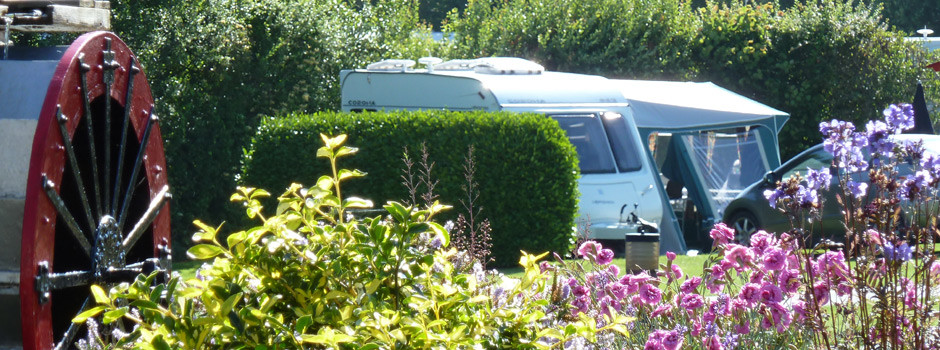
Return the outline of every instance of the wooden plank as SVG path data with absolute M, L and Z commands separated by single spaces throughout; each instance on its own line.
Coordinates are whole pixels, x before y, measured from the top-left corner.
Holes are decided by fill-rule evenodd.
M 85 32 L 110 29 L 110 9 L 77 7 L 57 5 L 48 6 L 48 14 L 51 18 L 51 24 L 17 24 L 16 22 L 11 26 L 11 30 L 23 32 Z

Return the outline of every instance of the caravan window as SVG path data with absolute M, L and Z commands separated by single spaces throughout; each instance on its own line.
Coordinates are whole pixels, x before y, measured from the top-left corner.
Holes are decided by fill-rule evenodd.
M 618 113 L 609 112 L 602 114 L 602 120 L 616 160 L 618 169 L 622 172 L 628 172 L 641 170 L 640 152 L 635 148 L 636 142 L 631 131 L 622 115 Z
M 585 174 L 596 173 L 616 173 L 615 166 L 604 129 L 599 119 L 593 114 L 585 115 L 552 115 L 551 117 L 557 121 L 563 130 L 565 130 L 570 142 L 574 145 L 578 154 L 581 172 Z

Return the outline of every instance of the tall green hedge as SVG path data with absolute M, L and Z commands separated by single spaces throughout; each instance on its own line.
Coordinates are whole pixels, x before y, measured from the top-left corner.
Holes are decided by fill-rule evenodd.
M 393 111 L 395 112 L 357 114 L 325 112 L 310 115 L 298 114 L 264 119 L 252 141 L 250 150 L 244 161 L 241 182 L 245 185 L 264 188 L 276 193 L 293 182 L 309 185 L 316 181 L 315 177 L 329 172 L 327 161 L 315 157 L 321 133 L 329 135 L 348 134 L 348 145 L 360 148 L 357 156 L 349 159 L 343 167 L 368 172 L 366 177 L 349 181 L 344 188 L 344 194 L 372 199 L 378 206 L 389 200 L 403 200 L 411 197 L 402 183 L 404 149 L 408 149 L 412 159 L 417 159 L 422 144 L 426 146 L 434 163 L 432 177 L 439 181 L 434 191 L 442 203 L 453 205 L 452 217 L 460 210 L 459 200 L 466 197 L 464 169 L 469 146 L 473 146 L 479 197 L 476 203 L 491 222 L 494 264 L 504 266 L 516 263 L 520 251 L 564 251 L 571 243 L 577 204 L 577 155 L 561 128 L 552 119 L 536 114 L 431 111 L 421 112 Z
M 146 0 L 112 0 L 114 31 L 124 39 L 139 57 L 153 89 L 165 144 L 173 203 L 174 252 L 183 253 L 189 245 L 195 218 L 217 223 L 239 217 L 227 199 L 235 188 L 240 159 L 262 115 L 274 115 L 295 112 L 309 113 L 337 108 L 339 104 L 338 70 L 362 65 L 389 56 L 427 54 L 431 41 L 417 17 L 417 0 L 379 0 L 366 2 L 354 0 L 204 0 L 182 1 Z
M 791 114 L 791 119 L 780 134 L 782 156 L 789 157 L 819 141 L 817 129 L 820 121 L 836 118 L 856 121 L 869 120 L 890 103 L 911 101 L 917 81 L 922 80 L 932 100 L 940 100 L 940 79 L 931 71 L 922 68 L 933 61 L 917 43 L 904 42 L 902 33 L 890 30 L 877 6 L 851 0 L 797 0 L 787 7 L 776 1 L 708 0 L 698 9 L 691 0 L 569 0 L 549 1 L 527 0 L 472 0 L 463 12 L 452 14 L 446 29 L 454 33 L 451 55 L 457 57 L 476 57 L 492 55 L 519 56 L 538 61 L 550 69 L 602 75 L 613 78 L 709 81 Z

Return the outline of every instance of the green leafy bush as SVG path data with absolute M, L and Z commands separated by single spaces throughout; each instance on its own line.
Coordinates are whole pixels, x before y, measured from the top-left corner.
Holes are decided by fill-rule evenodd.
M 462 187 L 466 182 L 464 170 L 468 148 L 473 145 L 476 162 L 476 180 L 479 197 L 475 204 L 483 209 L 482 216 L 489 219 L 492 230 L 492 252 L 496 265 L 506 266 L 518 260 L 519 250 L 564 252 L 572 244 L 574 220 L 577 209 L 577 155 L 557 123 L 541 115 L 500 113 L 432 111 L 418 112 L 396 111 L 395 112 L 354 114 L 340 113 L 296 114 L 263 120 L 252 142 L 249 156 L 245 159 L 241 183 L 262 188 L 281 188 L 330 170 L 327 165 L 316 161 L 313 149 L 321 134 L 347 134 L 351 142 L 366 150 L 349 162 L 350 166 L 367 171 L 371 176 L 349 182 L 347 192 L 379 202 L 410 197 L 406 187 L 402 185 L 403 155 L 405 148 L 413 152 L 426 145 L 434 165 L 432 177 L 439 181 L 434 191 L 444 203 L 459 203 L 466 194 Z
M 213 259 L 199 270 L 198 277 L 182 283 L 176 276 L 166 285 L 153 285 L 155 274 L 113 287 L 108 295 L 100 285 L 91 287 L 97 305 L 75 317 L 74 322 L 85 322 L 92 317 L 109 326 L 120 319 L 135 324 L 130 334 L 113 331 L 107 345 L 163 349 L 231 349 L 238 348 L 271 349 L 293 348 L 396 349 L 468 348 L 507 349 L 556 348 L 573 338 L 595 341 L 597 334 L 626 334 L 627 317 L 619 314 L 600 317 L 604 324 L 585 314 L 572 313 L 557 276 L 541 269 L 538 260 L 544 257 L 523 253 L 519 262 L 526 271 L 520 280 L 509 281 L 496 274 L 484 272 L 477 263 L 473 268 L 459 265 L 461 253 L 448 247 L 449 232 L 434 219 L 446 207 L 436 202 L 425 208 L 408 207 L 393 201 L 385 205 L 386 216 L 347 220 L 344 214 L 348 209 L 370 207 L 370 202 L 341 195 L 341 184 L 363 175 L 358 171 L 337 168 L 337 159 L 358 151 L 342 145 L 346 136 L 322 137 L 327 145 L 313 152 L 320 158 L 328 158 L 331 171 L 308 188 L 294 183 L 279 197 L 276 213 L 266 213 L 260 201 L 269 194 L 260 189 L 242 188 L 231 199 L 245 205 L 247 215 L 261 224 L 232 234 L 221 244 L 217 229 L 196 221 L 201 230 L 192 238 L 199 243 L 187 252 L 195 259 Z M 102 342 L 100 337 L 91 336 L 91 342 Z

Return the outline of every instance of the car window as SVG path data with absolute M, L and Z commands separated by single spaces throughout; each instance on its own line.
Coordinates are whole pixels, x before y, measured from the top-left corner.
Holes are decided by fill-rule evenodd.
M 601 173 L 615 173 L 616 169 L 605 131 L 596 115 L 588 114 L 586 115 L 551 115 L 566 133 L 570 142 L 575 146 L 578 156 L 580 169 L 582 174 Z
M 831 167 L 831 164 L 833 159 L 831 154 L 823 149 L 821 148 L 815 152 L 808 154 L 806 158 L 794 164 L 782 173 L 780 179 L 784 180 L 796 173 L 799 173 L 804 176 L 807 174 L 807 168 L 818 170 Z

